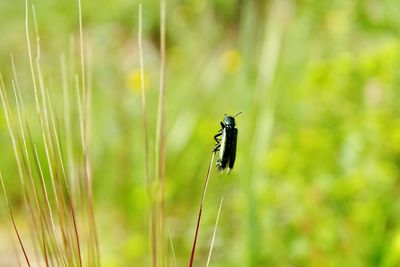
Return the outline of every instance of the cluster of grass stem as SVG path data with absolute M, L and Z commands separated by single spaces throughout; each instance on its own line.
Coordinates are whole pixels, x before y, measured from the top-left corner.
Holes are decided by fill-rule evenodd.
M 62 87 L 64 91 L 64 117 L 65 132 L 60 126 L 52 105 L 50 94 L 42 70 L 40 42 L 35 9 L 32 5 L 33 22 L 36 40 L 35 49 L 31 45 L 29 6 L 26 0 L 26 15 L 25 19 L 26 41 L 34 96 L 35 108 L 37 119 L 36 123 L 28 119 L 15 65 L 11 54 L 11 60 L 13 72 L 12 89 L 15 105 L 11 105 L 8 99 L 7 87 L 1 77 L 0 95 L 15 158 L 24 199 L 24 204 L 28 213 L 29 232 L 32 238 L 25 238 L 18 227 L 11 204 L 7 196 L 6 183 L 1 173 L 0 177 L 12 224 L 27 265 L 31 266 L 35 256 L 38 266 L 100 266 L 99 254 L 93 203 L 92 180 L 88 140 L 89 122 L 89 87 L 85 75 L 85 59 L 83 43 L 82 18 L 81 4 L 78 0 L 81 62 L 81 73 L 75 75 L 75 79 L 80 82 L 76 87 L 76 96 L 78 104 L 79 121 L 81 141 L 79 152 L 81 156 L 79 163 L 75 165 L 72 159 L 74 151 L 72 144 L 69 100 L 70 88 L 65 60 L 62 56 L 61 65 Z M 67 149 L 62 141 L 64 135 L 67 139 Z M 40 134 L 40 140 L 33 135 L 37 130 Z M 73 181 L 74 177 L 78 177 L 77 186 Z M 32 245 L 28 245 L 28 240 L 32 240 Z M 44 160 L 40 155 L 44 152 Z M 74 194 L 77 190 L 81 194 Z

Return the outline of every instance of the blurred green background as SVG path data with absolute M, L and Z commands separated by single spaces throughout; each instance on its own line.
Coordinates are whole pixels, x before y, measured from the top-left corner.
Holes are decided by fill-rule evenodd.
M 167 51 L 166 124 L 167 136 L 166 223 L 175 249 L 178 266 L 188 265 L 203 183 L 214 142 L 213 138 L 225 113 L 232 114 L 243 112 L 237 119 L 239 133 L 237 161 L 231 175 L 221 175 L 213 170 L 207 194 L 198 244 L 196 266 L 205 265 L 220 198 L 224 199 L 211 266 L 400 266 L 400 23 L 400 6 L 398 0 L 337 0 L 333 1 L 305 0 L 236 1 L 230 0 L 169 0 L 167 4 Z M 88 57 L 93 89 L 92 102 L 91 154 L 94 178 L 95 207 L 103 266 L 149 266 L 148 225 L 148 207 L 146 191 L 144 151 L 137 37 L 138 1 L 126 0 L 83 0 L 84 39 L 90 50 Z M 40 38 L 45 79 L 54 95 L 60 90 L 60 57 L 62 53 L 78 56 L 70 47 L 75 47 L 79 33 L 77 2 L 69 0 L 35 0 Z M 11 82 L 12 74 L 9 52 L 13 53 L 23 89 L 27 109 L 34 111 L 34 106 L 25 37 L 25 1 L 1 0 L 0 5 L 0 69 L 8 86 Z M 148 99 L 151 159 L 153 158 L 159 78 L 159 2 L 154 0 L 143 1 L 143 37 L 146 91 Z M 23 216 L 16 166 L 3 112 L 0 111 L 0 165 L 15 209 L 21 209 L 20 221 Z M 0 249 L 7 252 L 7 236 L 1 222 Z M 2 222 L 9 222 L 7 214 L 2 212 Z

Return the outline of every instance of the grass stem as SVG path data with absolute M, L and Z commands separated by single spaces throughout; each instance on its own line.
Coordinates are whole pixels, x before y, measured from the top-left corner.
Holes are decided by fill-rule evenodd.
M 157 217 L 159 218 L 158 233 L 158 243 L 160 246 L 160 252 L 161 261 L 164 262 L 164 244 L 165 228 L 164 224 L 165 218 L 165 187 L 166 165 L 166 123 L 165 100 L 166 76 L 166 0 L 160 0 L 160 70 L 159 93 L 156 136 L 155 157 L 156 164 L 155 166 L 157 182 L 158 202 L 156 208 Z M 160 147 L 161 149 L 161 156 L 160 153 Z
M 189 266 L 192 267 L 193 265 L 194 258 L 198 235 L 201 219 L 203 208 L 205 197 L 208 185 L 211 169 L 214 159 L 215 153 L 216 152 L 212 153 L 211 161 L 210 162 L 207 173 L 203 190 L 200 204 L 199 211 L 196 228 L 194 240 L 192 248 L 190 261 Z
M 143 58 L 142 37 L 142 3 L 139 3 L 139 7 L 138 26 L 138 43 L 140 66 L 140 74 L 142 103 L 143 123 L 144 134 L 145 158 L 145 170 L 147 193 L 150 213 L 149 218 L 149 222 L 150 226 L 149 235 L 151 249 L 152 261 L 152 266 L 157 266 L 157 252 L 156 233 L 155 214 L 153 197 L 152 190 L 152 181 L 150 177 L 149 145 L 148 124 L 147 111 L 146 94 L 144 86 L 144 62 Z
M 208 267 L 210 262 L 211 257 L 214 245 L 216 233 L 219 219 L 224 198 L 222 196 L 220 203 L 218 212 L 216 222 L 214 228 L 213 235 L 212 239 L 208 256 L 206 267 Z
M 18 241 L 23 252 L 26 262 L 28 266 L 29 267 L 31 266 L 30 262 L 28 257 L 24 246 L 21 238 L 17 227 L 15 221 L 11 206 L 9 202 L 4 184 L 3 178 L 1 172 L 0 173 L 0 179 L 2 187 L 2 188 L 5 198 L 9 211 L 13 226 L 13 227 L 18 239 Z

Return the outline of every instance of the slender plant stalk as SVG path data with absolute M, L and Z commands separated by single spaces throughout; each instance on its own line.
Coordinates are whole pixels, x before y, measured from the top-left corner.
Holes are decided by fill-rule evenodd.
M 88 134 L 89 100 L 88 89 L 86 83 L 85 63 L 83 39 L 83 32 L 82 13 L 81 0 L 78 0 L 79 22 L 80 50 L 81 76 L 82 98 L 82 110 L 86 116 L 81 116 L 82 121 L 81 124 L 83 127 L 83 138 L 82 143 L 85 175 L 87 184 L 87 192 L 88 216 L 89 222 L 88 226 L 89 232 L 89 237 L 90 241 L 94 243 L 94 250 L 90 245 L 89 250 L 89 254 L 93 257 L 89 257 L 89 261 L 93 261 L 94 266 L 100 266 L 99 251 L 99 247 L 96 226 L 96 222 L 94 214 L 94 205 L 92 187 L 93 183 L 90 163 L 88 141 Z
M 139 3 L 138 34 L 138 45 L 140 65 L 140 74 L 142 103 L 143 123 L 144 134 L 145 158 L 145 171 L 147 192 L 148 202 L 150 212 L 149 217 L 149 226 L 150 224 L 149 234 L 151 250 L 152 262 L 152 266 L 157 266 L 157 252 L 156 229 L 156 225 L 154 205 L 154 199 L 152 191 L 152 186 L 153 182 L 150 177 L 149 145 L 148 130 L 147 104 L 146 99 L 146 95 L 144 81 L 144 62 L 143 58 L 142 37 L 142 3 Z
M 218 224 L 219 219 L 224 198 L 222 196 L 220 203 L 218 212 L 216 222 L 214 228 L 213 235 L 209 251 L 206 267 L 208 267 L 210 262 L 211 257 L 214 245 L 215 238 Z
M 13 227 L 18 239 L 18 241 L 23 252 L 27 265 L 30 267 L 31 265 L 28 257 L 24 246 L 21 238 L 17 227 L 15 221 L 12 209 L 7 196 L 6 190 L 4 184 L 3 178 L 1 172 L 0 173 L 0 179 L 4 195 L 9 211 L 13 226 Z
M 159 220 L 158 234 L 159 238 L 158 243 L 160 247 L 160 259 L 163 263 L 162 266 L 165 265 L 164 241 L 165 231 L 165 188 L 166 164 L 166 123 L 165 100 L 166 76 L 166 54 L 165 56 L 166 48 L 165 43 L 166 31 L 166 0 L 160 0 L 160 72 L 159 95 L 157 119 L 156 142 L 155 150 L 156 166 L 155 164 L 157 181 L 158 201 L 158 206 L 156 208 Z M 160 153 L 160 146 L 161 148 L 161 156 Z
M 72 159 L 73 151 L 72 147 L 71 132 L 71 126 L 69 96 L 67 89 L 68 89 L 67 70 L 65 56 L 61 56 L 61 72 L 63 88 L 64 104 L 64 121 L 66 141 L 67 150 L 68 170 L 71 179 L 75 172 L 74 165 Z M 77 253 L 77 257 L 78 265 L 81 267 L 83 266 L 82 260 L 80 240 L 77 225 L 76 212 L 74 208 L 73 203 L 71 198 L 73 193 L 68 194 L 71 196 L 68 201 L 71 208 L 71 213 L 73 221 L 73 224 L 75 239 Z M 65 180 L 66 186 L 68 183 L 65 176 Z M 74 181 L 69 181 L 73 184 L 74 184 Z
M 193 265 L 198 235 L 201 219 L 203 208 L 205 197 L 208 185 L 211 169 L 214 160 L 215 152 L 213 152 L 212 155 L 210 163 L 208 168 L 204 186 L 202 194 L 202 196 L 200 204 L 199 211 L 196 228 L 195 233 L 194 240 L 192 248 L 189 266 L 192 267 Z
M 173 256 L 174 262 L 174 266 L 176 267 L 177 265 L 175 252 L 173 243 L 170 231 L 168 228 L 168 234 L 171 248 Z

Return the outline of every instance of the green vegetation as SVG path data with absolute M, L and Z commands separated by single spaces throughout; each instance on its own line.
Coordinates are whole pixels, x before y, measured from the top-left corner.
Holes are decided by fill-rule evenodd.
M 165 235 L 164 246 L 167 265 L 173 266 L 172 241 L 178 267 L 189 263 L 200 199 L 216 133 L 224 114 L 243 113 L 236 119 L 239 130 L 237 160 L 231 175 L 221 175 L 213 168 L 208 186 L 196 250 L 195 266 L 204 266 L 207 260 L 221 198 L 224 196 L 210 266 L 398 266 L 400 262 L 400 56 L 400 6 L 396 0 L 373 1 L 349 0 L 323 1 L 311 0 L 233 1 L 167 0 L 166 37 L 166 148 Z M 82 1 L 87 78 L 91 92 L 89 120 L 88 143 L 93 181 L 94 207 L 102 266 L 150 266 L 151 259 L 148 191 L 146 185 L 143 120 L 138 38 L 138 0 Z M 51 100 L 63 152 L 67 153 L 63 88 L 60 59 L 66 59 L 70 105 L 72 155 L 78 170 L 85 170 L 85 160 L 81 145 L 79 108 L 85 109 L 85 101 L 78 103 L 75 80 L 81 81 L 78 4 L 74 1 L 58 0 L 34 0 L 40 41 L 43 79 Z M 2 0 L 0 4 L 0 70 L 16 126 L 18 121 L 12 83 L 14 75 L 9 52 L 13 53 L 25 111 L 45 174 L 49 172 L 36 111 L 25 31 L 25 1 Z M 143 1 L 143 31 L 144 87 L 146 92 L 149 129 L 150 175 L 155 176 L 156 127 L 160 68 L 160 19 L 159 0 Z M 34 263 L 36 258 L 32 247 L 29 214 L 24 204 L 24 196 L 4 110 L 0 107 L 0 168 L 15 219 Z M 0 266 L 15 262 L 12 243 L 12 226 L 7 205 L 1 192 L 0 200 L 0 258 Z M 86 193 L 76 199 L 78 219 L 90 222 L 90 209 L 84 206 Z M 80 224 L 80 231 L 87 235 L 83 244 L 96 262 L 93 234 Z M 33 54 L 37 55 L 34 23 L 31 15 L 30 32 Z M 71 195 L 78 196 L 81 188 L 71 180 Z M 54 161 L 58 163 L 57 146 L 53 146 Z M 51 189 L 50 175 L 44 175 L 45 183 Z M 29 151 L 34 166 L 35 152 L 30 146 Z M 64 197 L 68 196 L 64 188 L 58 192 Z M 55 143 L 57 134 L 50 132 L 52 137 Z M 71 257 L 77 265 L 78 258 Z

